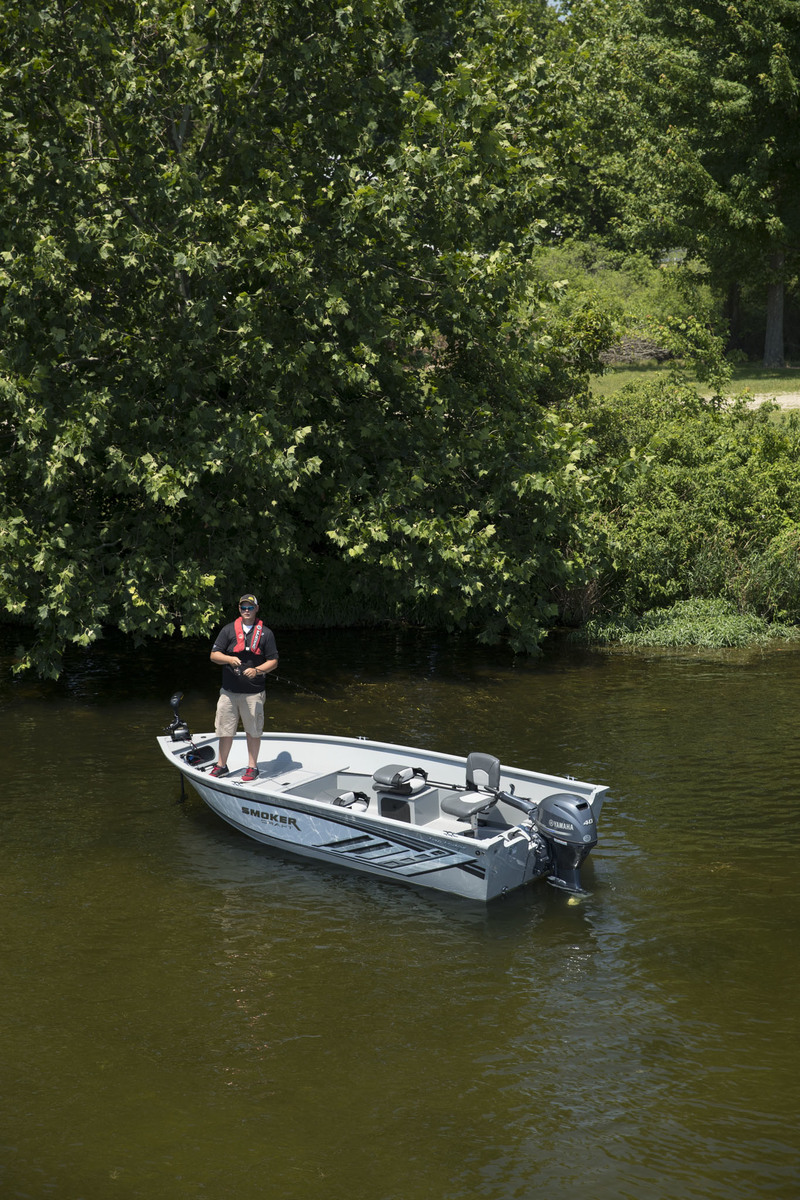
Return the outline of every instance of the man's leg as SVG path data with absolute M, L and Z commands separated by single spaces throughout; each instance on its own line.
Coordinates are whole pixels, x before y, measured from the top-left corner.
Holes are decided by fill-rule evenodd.
M 258 756 L 260 749 L 264 718 L 264 692 L 248 695 L 246 700 L 247 710 L 247 717 L 242 713 L 243 725 L 245 729 L 248 753 L 248 767 L 257 769 Z
M 238 712 L 229 694 L 221 689 L 216 711 L 216 718 L 215 731 L 219 740 L 217 765 L 221 768 L 226 768 L 228 756 L 229 756 L 238 722 Z
M 218 758 L 217 761 L 220 766 L 226 766 L 228 757 L 233 743 L 233 737 L 228 736 L 219 738 Z
M 261 738 L 252 736 L 248 733 L 246 736 L 248 752 L 248 765 L 251 767 L 256 767 L 261 743 Z

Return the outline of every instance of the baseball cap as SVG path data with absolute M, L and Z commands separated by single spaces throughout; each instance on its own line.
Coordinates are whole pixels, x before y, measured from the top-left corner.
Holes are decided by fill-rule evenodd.
M 255 596 L 251 594 L 246 594 L 241 596 L 239 602 L 240 605 L 244 603 L 249 603 L 257 606 L 258 602 Z

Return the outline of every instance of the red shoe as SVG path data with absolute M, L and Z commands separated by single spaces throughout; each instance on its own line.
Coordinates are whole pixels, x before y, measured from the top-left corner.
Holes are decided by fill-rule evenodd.
M 229 768 L 218 763 L 214 765 L 209 773 L 214 777 L 218 777 L 226 775 L 229 773 Z
M 248 767 L 243 773 L 241 777 L 241 782 L 251 782 L 258 778 L 260 774 L 258 767 Z

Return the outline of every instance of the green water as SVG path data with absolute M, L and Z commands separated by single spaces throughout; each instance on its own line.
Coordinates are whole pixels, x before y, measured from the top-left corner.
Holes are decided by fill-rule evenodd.
M 295 685 L 273 683 L 268 694 L 271 727 L 362 735 L 463 754 L 479 748 L 511 763 L 609 784 L 598 847 L 583 874 L 592 896 L 578 905 L 541 883 L 485 908 L 305 862 L 259 847 L 219 822 L 193 793 L 181 803 L 180 784 L 152 740 L 170 718 L 167 697 L 178 686 L 185 692 L 184 713 L 196 731 L 210 727 L 218 679 L 204 646 L 165 646 L 138 653 L 117 642 L 74 662 L 61 684 L 0 683 L 4 778 L 0 803 L 2 906 L 0 1033 L 0 1194 L 4 1200 L 171 1200 L 176 1197 L 353 1200 L 575 1200 L 749 1200 L 800 1196 L 798 1045 L 798 835 L 800 652 L 633 655 L 556 651 L 534 664 L 443 637 L 329 633 L 280 635 L 283 668 Z

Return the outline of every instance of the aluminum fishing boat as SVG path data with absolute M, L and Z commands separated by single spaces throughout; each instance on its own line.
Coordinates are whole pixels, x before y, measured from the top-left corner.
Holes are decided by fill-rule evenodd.
M 264 844 L 396 881 L 417 885 L 484 902 L 541 878 L 570 893 L 581 894 L 580 867 L 597 842 L 597 822 L 607 787 L 505 766 L 492 755 L 476 751 L 465 758 L 360 738 L 293 733 L 264 733 L 255 781 L 241 781 L 247 762 L 245 735 L 236 736 L 228 762 L 229 774 L 218 778 L 208 774 L 217 759 L 217 737 L 212 734 L 192 735 L 179 713 L 181 692 L 172 697 L 173 720 L 157 741 L 166 757 L 215 813 L 239 831 Z

